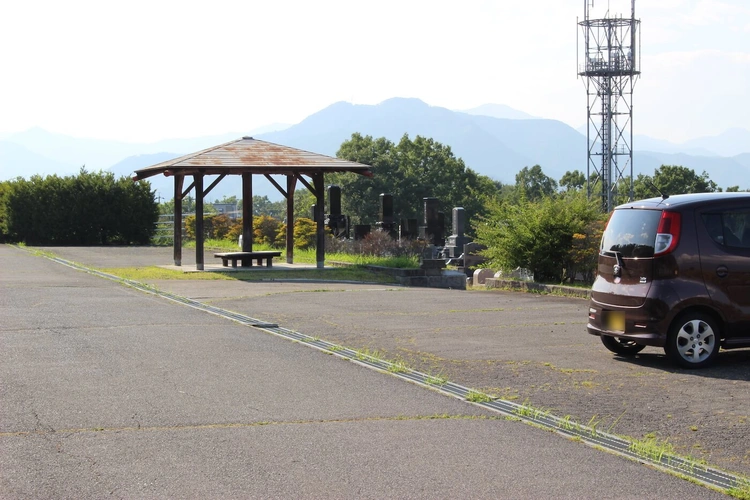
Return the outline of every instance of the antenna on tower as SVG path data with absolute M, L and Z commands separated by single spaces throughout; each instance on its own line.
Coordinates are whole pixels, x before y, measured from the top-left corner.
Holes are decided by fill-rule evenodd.
M 599 188 L 604 211 L 611 211 L 617 204 L 633 199 L 633 90 L 640 73 L 640 52 L 639 48 L 640 30 L 640 20 L 635 19 L 635 0 L 631 0 L 631 15 L 629 19 L 615 15 L 610 17 L 609 0 L 604 18 L 592 19 L 591 12 L 594 7 L 594 0 L 585 0 L 584 20 L 578 23 L 583 35 L 583 47 L 577 48 L 582 55 L 583 63 L 579 63 L 578 73 L 583 79 L 587 95 L 587 191 L 590 198 Z M 628 193 L 619 193 L 624 189 Z

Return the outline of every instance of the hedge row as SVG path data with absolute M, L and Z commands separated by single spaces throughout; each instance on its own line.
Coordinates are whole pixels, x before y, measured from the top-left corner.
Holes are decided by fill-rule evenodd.
M 5 241 L 39 245 L 92 245 L 115 244 L 148 244 L 153 236 L 158 215 L 158 207 L 149 183 L 145 181 L 134 182 L 125 176 L 117 180 L 111 172 L 90 173 L 82 169 L 77 176 L 59 177 L 55 175 L 43 177 L 36 175 L 27 180 L 20 178 L 0 183 L 0 234 Z

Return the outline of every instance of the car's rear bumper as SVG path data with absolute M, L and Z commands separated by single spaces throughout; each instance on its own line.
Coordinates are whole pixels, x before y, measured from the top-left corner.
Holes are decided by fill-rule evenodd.
M 587 330 L 589 334 L 600 336 L 605 335 L 634 341 L 639 344 L 651 346 L 664 347 L 666 343 L 666 335 L 658 332 L 634 331 L 615 331 L 607 330 L 598 326 L 590 321 L 587 325 Z
M 587 327 L 588 333 L 599 336 L 605 335 L 630 340 L 643 345 L 662 347 L 666 345 L 667 334 L 671 318 L 653 313 L 664 311 L 663 302 L 647 299 L 641 307 L 620 307 L 601 303 L 595 300 L 591 300 Z M 607 327 L 609 323 L 604 320 L 608 314 L 619 314 L 625 317 L 621 329 L 614 329 Z

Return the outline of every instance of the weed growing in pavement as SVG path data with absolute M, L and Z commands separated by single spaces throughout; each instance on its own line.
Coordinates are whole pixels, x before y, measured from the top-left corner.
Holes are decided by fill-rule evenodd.
M 425 379 L 425 383 L 429 385 L 441 386 L 446 385 L 448 381 L 446 377 L 441 374 L 443 373 L 439 373 L 435 375 L 431 374 L 428 374 Z
M 566 430 L 571 431 L 575 429 L 577 424 L 572 419 L 571 415 L 565 415 L 558 423 L 558 428 L 560 428 Z
M 739 478 L 735 485 L 727 491 L 727 494 L 733 497 L 737 498 L 741 500 L 750 500 L 750 478 L 746 478 L 742 477 L 744 478 Z
M 30 251 L 33 255 L 38 256 L 40 256 L 50 258 L 55 258 L 58 256 L 52 252 L 44 250 L 42 250 L 38 248 L 28 248 L 24 243 L 23 245 L 19 243 L 18 246 L 21 246 L 25 248 Z
M 618 418 L 613 421 L 613 422 L 607 430 L 608 433 L 611 433 L 616 425 L 622 418 L 625 414 L 627 410 L 625 410 Z
M 514 414 L 515 414 L 521 417 L 527 417 L 531 418 L 533 414 L 534 409 L 528 404 L 530 400 L 526 399 L 523 404 L 518 407 L 514 409 Z
M 653 461 L 659 462 L 663 459 L 665 455 L 671 456 L 674 452 L 674 448 L 672 444 L 665 440 L 660 440 L 653 434 L 647 434 L 643 439 L 635 440 L 630 443 L 629 450 L 637 455 Z
M 402 360 L 391 361 L 388 367 L 388 372 L 393 373 L 405 373 L 410 371 L 410 369 L 406 363 Z
M 515 414 L 529 419 L 536 420 L 546 417 L 550 415 L 550 411 L 534 407 L 530 404 L 528 399 L 526 399 L 523 404 L 517 407 L 514 411 Z
M 597 419 L 598 415 L 593 415 L 590 420 L 587 426 L 590 430 L 590 434 L 593 438 L 597 436 L 597 431 L 596 429 L 598 425 L 601 421 L 601 419 Z
M 329 347 L 328 350 L 332 352 L 340 352 L 344 350 L 345 349 L 343 346 L 337 345 L 333 345 Z
M 477 403 L 483 403 L 492 401 L 492 398 L 488 395 L 484 393 L 477 391 L 473 390 L 469 390 L 465 398 L 467 401 Z
M 356 351 L 356 359 L 361 361 L 378 362 L 382 360 L 383 356 L 381 352 L 376 350 L 372 351 L 368 348 L 364 348 Z

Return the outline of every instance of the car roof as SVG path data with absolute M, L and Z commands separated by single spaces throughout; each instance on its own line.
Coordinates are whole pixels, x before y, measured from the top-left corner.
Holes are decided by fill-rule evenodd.
M 699 205 L 730 200 L 746 200 L 750 203 L 750 192 L 722 192 L 718 193 L 697 193 L 673 195 L 666 198 L 658 197 L 634 201 L 617 206 L 616 209 L 635 209 L 639 208 L 646 209 L 663 209 L 681 207 L 687 207 L 693 205 Z

